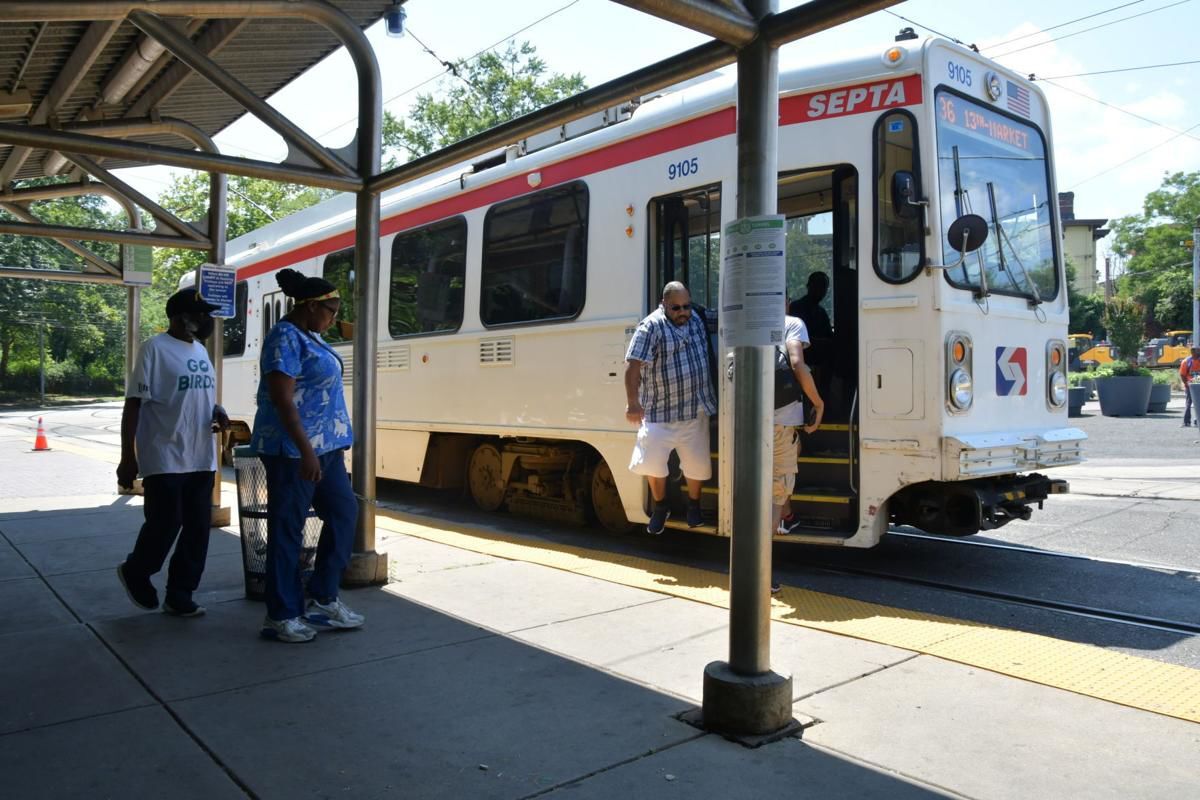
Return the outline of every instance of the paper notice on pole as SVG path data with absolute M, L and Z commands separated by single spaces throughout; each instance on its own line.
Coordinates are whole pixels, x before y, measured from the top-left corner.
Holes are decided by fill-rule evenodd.
M 786 236 L 785 217 L 781 215 L 764 215 L 736 220 L 726 225 L 722 239 L 723 256 L 720 277 L 720 305 L 719 324 L 723 347 L 766 346 L 782 344 L 785 312 L 786 268 Z
M 123 272 L 123 284 L 131 286 L 150 286 L 152 282 L 153 255 L 151 247 L 140 245 L 122 245 L 121 256 Z

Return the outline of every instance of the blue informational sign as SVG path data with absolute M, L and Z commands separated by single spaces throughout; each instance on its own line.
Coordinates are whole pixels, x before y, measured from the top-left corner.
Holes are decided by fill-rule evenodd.
M 228 319 L 236 316 L 235 298 L 236 272 L 235 268 L 209 264 L 202 264 L 198 271 L 198 290 L 204 299 L 210 303 L 221 307 L 212 313 L 213 317 Z

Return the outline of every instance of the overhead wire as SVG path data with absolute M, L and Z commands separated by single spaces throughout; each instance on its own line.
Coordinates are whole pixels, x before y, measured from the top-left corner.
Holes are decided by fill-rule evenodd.
M 1122 73 L 1145 70 L 1190 65 L 1200 63 L 1200 60 L 1192 60 L 1188 61 L 1176 62 L 1141 66 L 1121 68 L 1117 68 L 1106 70 L 1045 77 L 1039 77 L 1038 80 L 1048 81 L 1056 79 L 1061 79 L 1101 75 Z
M 1114 11 L 1144 2 L 1146 0 L 1132 0 L 1132 1 L 1084 16 L 1018 36 L 1001 42 L 989 45 L 988 49 L 998 48 L 1010 44 L 1044 33 L 1082 21 L 1113 12 Z
M 1039 47 L 1089 32 L 1107 27 L 1178 6 L 1193 1 L 1191 0 L 1177 0 L 1166 5 L 1091 27 L 1065 34 L 1058 37 L 1019 48 L 989 57 L 995 59 L 1005 58 L 1010 55 Z
M 1072 184 L 1072 189 L 1122 167 L 1141 157 L 1170 143 L 1186 135 L 1190 137 L 1190 131 L 1200 128 L 1200 122 L 1188 128 L 1179 132 L 1160 143 L 1138 153 L 1100 172 Z M 1199 138 L 1192 135 L 1191 138 Z

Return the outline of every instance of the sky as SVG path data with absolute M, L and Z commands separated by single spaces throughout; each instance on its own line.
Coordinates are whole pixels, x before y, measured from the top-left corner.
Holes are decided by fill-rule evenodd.
M 1195 32 L 1200 29 L 1200 0 L 1074 0 L 1060 3 L 1043 0 L 909 0 L 896 6 L 781 48 L 780 65 L 831 58 L 877 45 L 882 52 L 900 28 L 913 25 L 922 36 L 934 32 L 978 46 L 982 53 L 1019 72 L 1053 80 L 1040 84 L 1051 105 L 1058 191 L 1074 191 L 1077 218 L 1111 218 L 1140 212 L 1145 195 L 1159 186 L 1165 173 L 1200 170 L 1200 72 L 1200 63 L 1140 70 L 1128 69 L 1196 60 Z M 438 94 L 451 79 L 440 62 L 465 58 L 511 39 L 531 42 L 551 72 L 581 73 L 591 87 L 704 42 L 704 36 L 607 0 L 527 0 L 503 4 L 490 0 L 408 0 L 407 36 L 389 39 L 378 24 L 367 32 L 381 65 L 385 108 L 400 117 L 420 93 Z M 354 133 L 355 76 L 348 56 L 339 50 L 275 96 L 271 102 L 324 144 L 340 148 Z M 247 116 L 216 137 L 222 152 L 279 161 L 285 151 L 281 139 L 256 120 Z M 126 179 L 153 198 L 167 188 L 170 168 L 141 168 L 121 171 Z M 781 11 L 802 4 L 781 0 Z M 1119 69 L 1109 74 L 1066 77 Z M 1101 252 L 1107 252 L 1109 240 L 1101 240 Z

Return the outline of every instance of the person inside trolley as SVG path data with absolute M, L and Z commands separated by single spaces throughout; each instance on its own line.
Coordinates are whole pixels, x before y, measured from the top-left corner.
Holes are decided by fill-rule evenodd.
M 703 321 L 693 311 L 689 290 L 680 282 L 672 281 L 664 286 L 660 306 L 638 324 L 627 351 L 624 382 L 627 396 L 626 419 L 639 428 L 629 468 L 634 473 L 646 477 L 655 503 L 646 530 L 655 535 L 662 533 L 670 513 L 666 495 L 670 451 L 677 451 L 688 491 L 687 522 L 690 528 L 703 524 L 700 501 L 703 484 L 711 477 L 709 418 L 717 409 L 708 355 L 708 331 Z

